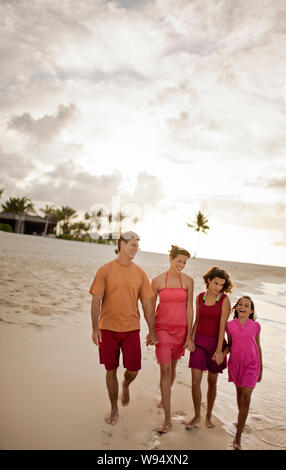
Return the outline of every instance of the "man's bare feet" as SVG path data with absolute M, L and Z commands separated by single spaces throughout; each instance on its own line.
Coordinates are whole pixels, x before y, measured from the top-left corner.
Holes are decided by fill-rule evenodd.
M 167 433 L 170 429 L 171 429 L 172 425 L 171 421 L 165 421 L 163 425 L 159 428 L 157 430 L 158 433 L 163 434 Z
M 195 416 L 193 419 L 188 422 L 184 422 L 185 426 L 186 431 L 187 430 L 190 430 L 197 427 L 197 424 L 199 424 L 201 419 L 201 417 L 199 416 Z
M 105 421 L 107 424 L 111 424 L 112 425 L 116 424 L 117 421 L 119 416 L 118 411 L 111 411 L 110 414 L 109 414 L 105 417 Z
M 233 449 L 236 450 L 241 450 L 241 446 L 240 439 L 235 438 L 233 441 Z
M 129 386 L 126 386 L 125 382 L 123 379 L 122 385 L 122 389 L 121 402 L 122 406 L 127 406 L 129 404 L 130 400 L 129 390 Z
M 215 426 L 211 420 L 211 418 L 206 416 L 205 423 L 207 428 L 214 428 Z

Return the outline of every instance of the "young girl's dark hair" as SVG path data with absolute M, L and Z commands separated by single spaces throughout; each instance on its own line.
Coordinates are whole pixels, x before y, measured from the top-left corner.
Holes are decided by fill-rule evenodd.
M 172 248 L 171 249 L 169 252 L 169 255 L 174 259 L 179 255 L 183 255 L 188 257 L 189 258 L 191 257 L 190 253 L 186 250 L 175 245 L 171 245 Z
M 225 282 L 221 291 L 223 294 L 224 292 L 228 293 L 232 291 L 233 285 L 230 276 L 225 270 L 218 267 L 211 267 L 203 276 L 203 277 L 206 287 L 208 287 L 210 281 L 217 277 L 225 280 Z
M 234 318 L 238 318 L 238 311 L 237 313 L 236 308 L 240 300 L 244 298 L 249 300 L 251 304 L 252 313 L 249 315 L 249 319 L 255 321 L 256 317 L 255 312 L 254 302 L 253 301 L 249 296 L 245 295 L 238 299 L 236 303 L 232 309 L 233 311 L 234 309 Z

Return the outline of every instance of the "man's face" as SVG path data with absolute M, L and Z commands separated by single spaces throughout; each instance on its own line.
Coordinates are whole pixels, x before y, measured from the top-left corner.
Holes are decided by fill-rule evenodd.
M 138 240 L 134 239 L 131 239 L 127 242 L 122 242 L 121 245 L 121 250 L 124 250 L 124 252 L 128 257 L 131 261 L 134 258 L 138 250 L 139 246 Z

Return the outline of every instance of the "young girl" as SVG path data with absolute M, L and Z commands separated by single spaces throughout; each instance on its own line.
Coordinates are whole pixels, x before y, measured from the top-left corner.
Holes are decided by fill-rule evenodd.
M 226 360 L 223 354 L 225 329 L 226 325 L 231 309 L 230 302 L 226 293 L 231 292 L 233 285 L 229 274 L 223 269 L 216 267 L 212 267 L 203 277 L 206 287 L 206 291 L 199 294 L 196 300 L 196 319 L 193 326 L 192 334 L 192 338 L 195 343 L 195 351 L 190 354 L 189 366 L 192 370 L 192 396 L 194 405 L 195 415 L 191 421 L 185 422 L 187 431 L 191 429 L 199 423 L 201 418 L 201 403 L 202 399 L 201 384 L 203 372 L 208 370 L 207 410 L 205 422 L 208 428 L 213 428 L 214 425 L 211 419 L 213 406 L 215 401 L 218 373 L 222 373 L 226 366 Z
M 170 405 L 171 387 L 175 380 L 177 363 L 179 358 L 184 355 L 185 347 L 192 351 L 193 345 L 191 338 L 191 329 L 193 317 L 193 279 L 189 276 L 181 273 L 185 266 L 190 255 L 188 251 L 177 246 L 172 246 L 169 257 L 170 267 L 168 271 L 160 274 L 152 280 L 152 286 L 154 294 L 154 309 L 158 294 L 160 300 L 155 315 L 155 330 L 158 341 L 156 345 L 156 353 L 157 361 L 160 366 L 160 383 L 162 402 L 165 414 L 165 419 L 163 424 L 157 431 L 161 433 L 167 433 L 171 427 L 171 412 Z
M 247 296 L 243 296 L 238 301 L 234 307 L 234 319 L 227 323 L 226 329 L 228 337 L 228 345 L 224 351 L 225 357 L 230 350 L 230 356 L 228 366 L 228 370 L 229 382 L 234 382 L 237 394 L 238 413 L 237 430 L 235 438 L 233 442 L 233 447 L 236 451 L 241 449 L 241 436 L 248 414 L 252 392 L 255 387 L 256 383 L 261 381 L 262 375 L 262 353 L 260 343 L 260 335 L 261 325 L 255 320 L 253 300 Z

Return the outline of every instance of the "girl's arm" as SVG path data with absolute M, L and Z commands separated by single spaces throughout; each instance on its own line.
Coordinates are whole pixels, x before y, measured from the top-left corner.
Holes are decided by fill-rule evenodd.
M 225 297 L 223 301 L 222 308 L 222 314 L 221 314 L 219 331 L 218 342 L 217 347 L 212 359 L 216 361 L 218 365 L 222 363 L 224 358 L 222 350 L 225 333 L 226 324 L 229 317 L 231 311 L 231 307 L 230 302 L 228 297 Z
M 186 340 L 183 348 L 187 348 L 190 352 L 194 351 L 194 344 L 191 335 L 192 331 L 193 317 L 193 298 L 194 282 L 192 278 L 188 276 L 187 281 L 187 304 L 186 308 L 187 320 L 187 333 Z
M 230 334 L 229 333 L 227 334 L 228 338 L 228 343 L 224 350 L 223 351 L 223 356 L 226 357 L 229 353 L 231 349 L 232 339 Z
M 260 343 L 260 333 L 258 333 L 256 337 L 256 341 L 258 349 L 260 360 L 260 372 L 258 380 L 258 382 L 260 382 L 262 378 L 263 365 L 262 360 L 262 351 Z
M 199 321 L 199 294 L 196 298 L 196 316 L 195 321 L 193 325 L 191 336 L 194 345 L 195 343 L 195 337 L 197 328 Z M 194 349 L 195 351 L 195 348 Z

